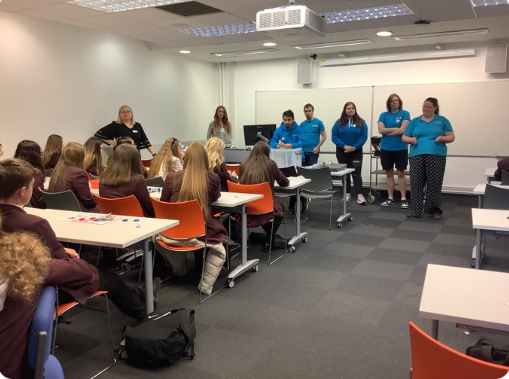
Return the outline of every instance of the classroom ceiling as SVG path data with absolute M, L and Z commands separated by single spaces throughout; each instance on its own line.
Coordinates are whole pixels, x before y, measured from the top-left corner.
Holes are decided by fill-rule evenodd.
M 190 50 L 189 57 L 212 62 L 246 61 L 287 58 L 310 59 L 310 55 L 317 54 L 319 59 L 367 54 L 373 54 L 380 49 L 394 51 L 428 47 L 445 49 L 475 43 L 509 43 L 509 4 L 505 1 L 497 1 L 506 4 L 487 7 L 473 7 L 469 0 L 297 0 L 295 5 L 305 5 L 316 13 L 329 12 L 403 4 L 410 9 L 413 14 L 405 16 L 327 24 L 325 37 L 315 36 L 293 40 L 281 40 L 260 32 L 218 37 L 197 37 L 178 31 L 187 28 L 197 28 L 246 23 L 255 23 L 257 11 L 288 5 L 288 0 L 198 0 L 204 5 L 216 8 L 222 12 L 193 16 L 182 16 L 155 8 L 148 8 L 117 13 L 105 13 L 71 4 L 64 0 L 0 0 L 0 11 L 7 12 L 129 37 L 149 43 L 152 50 L 178 55 L 180 50 Z M 469 36 L 452 36 L 429 39 L 399 41 L 391 37 L 378 37 L 375 33 L 382 30 L 392 31 L 394 36 L 472 29 L 487 28 L 488 34 Z M 291 46 L 298 44 L 309 44 L 352 40 L 369 39 L 372 44 L 301 51 Z M 213 53 L 232 53 L 268 49 L 261 45 L 266 42 L 274 42 L 278 44 L 262 54 L 217 56 Z M 421 20 L 429 21 L 428 25 L 415 25 Z

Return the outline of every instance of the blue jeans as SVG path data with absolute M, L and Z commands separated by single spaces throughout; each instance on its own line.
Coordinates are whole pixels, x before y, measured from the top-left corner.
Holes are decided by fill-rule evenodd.
M 319 154 L 315 154 L 312 152 L 304 152 L 304 157 L 303 166 L 312 166 L 312 165 L 317 163 L 318 161 Z

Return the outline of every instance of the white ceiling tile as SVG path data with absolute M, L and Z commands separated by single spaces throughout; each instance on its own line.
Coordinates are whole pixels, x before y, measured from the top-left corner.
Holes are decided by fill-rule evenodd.
M 20 9 L 31 9 L 38 8 L 44 6 L 57 4 L 61 4 L 66 2 L 66 0 L 3 0 L 0 5 L 6 5 L 15 7 Z
M 68 20 L 67 18 L 62 17 L 44 13 L 36 12 L 38 11 L 29 10 L 25 10 L 17 13 L 26 16 L 37 18 L 45 20 L 52 21 L 60 22 Z
M 118 15 L 103 14 L 103 15 L 81 18 L 80 21 L 96 25 L 104 28 L 107 27 L 115 27 L 133 25 L 138 23 L 137 21 L 118 16 Z
M 475 16 L 469 0 L 428 0 L 424 1 L 420 0 L 405 0 L 405 4 L 416 14 L 416 16 L 423 20 L 428 20 L 433 22 L 456 20 L 474 18 Z
M 72 19 L 68 19 L 60 22 L 62 23 L 70 25 L 88 29 L 92 29 L 96 30 L 101 28 L 101 26 L 96 25 L 98 24 L 89 23 L 85 22 L 80 19 L 81 20 Z
M 169 12 L 164 11 L 160 9 L 152 8 L 145 8 L 147 9 L 134 10 L 132 11 L 122 12 L 120 16 L 140 22 L 152 23 L 161 22 L 168 20 L 174 20 L 182 18 L 182 17 Z
M 75 19 L 100 15 L 104 14 L 104 13 L 80 6 L 75 5 L 71 4 L 64 3 L 60 4 L 52 5 L 42 7 L 38 7 L 35 9 L 39 12 L 55 16 L 64 17 L 70 19 Z
M 509 4 L 494 6 L 486 7 L 478 7 L 474 8 L 474 11 L 478 17 L 491 17 L 498 16 L 509 15 Z

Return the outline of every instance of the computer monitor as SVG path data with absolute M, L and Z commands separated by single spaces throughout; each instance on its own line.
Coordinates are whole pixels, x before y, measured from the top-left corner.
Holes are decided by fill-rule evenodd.
M 244 131 L 245 145 L 248 146 L 254 145 L 257 141 L 264 140 L 264 136 L 269 142 L 272 137 L 276 129 L 276 124 L 264 124 L 262 125 L 244 125 Z

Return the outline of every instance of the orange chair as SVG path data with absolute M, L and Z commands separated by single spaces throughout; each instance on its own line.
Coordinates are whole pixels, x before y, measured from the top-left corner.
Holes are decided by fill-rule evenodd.
M 150 168 L 152 161 L 152 159 L 143 159 L 141 160 L 144 167 L 148 169 Z
M 91 379 L 95 378 L 116 364 L 115 351 L 115 347 L 113 341 L 111 325 L 111 321 L 108 298 L 108 291 L 97 291 L 91 295 L 89 299 L 99 296 L 104 296 L 106 303 L 106 311 L 108 320 L 109 334 L 109 340 L 111 347 L 111 354 L 112 362 L 106 367 L 99 372 L 94 375 Z M 56 340 L 57 334 L 58 321 L 58 317 L 62 315 L 79 304 L 76 300 L 68 303 L 58 304 L 58 295 L 57 297 L 56 307 L 54 313 L 55 324 L 53 336 L 53 341 L 52 354 L 54 354 Z
M 206 224 L 204 219 L 203 212 L 197 200 L 193 200 L 189 201 L 172 203 L 164 202 L 151 198 L 155 213 L 156 218 L 179 220 L 179 225 L 161 232 L 162 235 L 173 240 L 187 240 L 195 238 L 199 238 L 205 236 L 205 246 L 206 244 Z M 191 245 L 169 244 L 157 239 L 157 245 L 164 252 L 190 252 L 203 249 L 203 258 L 205 263 L 206 257 L 206 249 L 200 245 Z M 199 302 L 201 303 L 209 298 L 221 290 L 222 288 L 202 300 L 202 291 L 199 292 Z
M 118 198 L 106 198 L 94 195 L 95 198 L 101 213 L 110 213 L 116 215 L 120 215 L 138 217 L 144 217 L 142 208 L 140 204 L 134 195 Z
M 228 171 L 236 173 L 237 177 L 239 174 L 239 169 L 240 165 L 238 164 L 225 164 L 226 168 Z
M 248 203 L 246 207 L 246 212 L 247 216 L 254 215 L 272 214 L 271 223 L 272 221 L 271 234 L 273 234 L 274 220 L 274 211 L 273 194 L 270 185 L 266 182 L 258 184 L 253 184 L 247 185 L 235 183 L 227 181 L 229 192 L 234 192 L 252 194 L 259 194 L 263 195 L 263 198 Z M 285 247 L 285 252 L 275 259 L 271 261 L 272 239 L 269 240 L 269 250 L 268 265 L 270 266 L 285 255 L 287 251 Z M 286 221 L 284 215 L 283 216 L 285 235 L 285 241 L 286 239 Z
M 90 179 L 89 182 L 90 188 L 93 189 L 99 189 L 99 180 L 97 179 Z
M 412 361 L 412 379 L 448 379 L 452 378 L 471 379 L 497 379 L 502 377 L 507 374 L 509 368 L 493 364 L 479 360 L 458 352 L 443 344 L 434 339 L 425 333 L 410 321 L 409 325 L 410 335 L 410 342 Z

